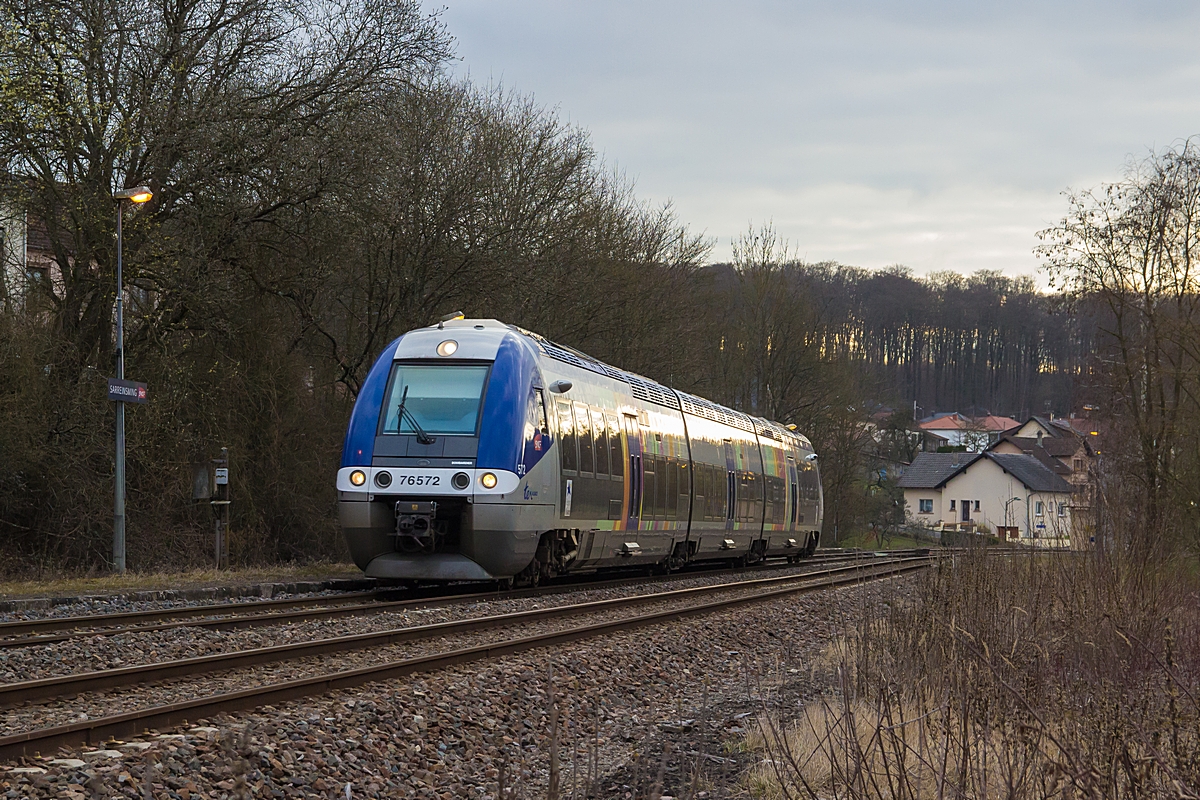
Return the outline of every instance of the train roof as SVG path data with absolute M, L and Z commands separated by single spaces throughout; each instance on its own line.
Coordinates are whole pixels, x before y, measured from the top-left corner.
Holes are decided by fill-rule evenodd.
M 574 348 L 552 342 L 540 334 L 512 325 L 508 327 L 532 340 L 545 356 L 628 384 L 635 398 L 707 419 L 780 442 L 788 442 L 809 449 L 811 445 L 807 438 L 778 423 L 743 413 L 701 397 L 667 387 L 641 375 L 616 368 Z

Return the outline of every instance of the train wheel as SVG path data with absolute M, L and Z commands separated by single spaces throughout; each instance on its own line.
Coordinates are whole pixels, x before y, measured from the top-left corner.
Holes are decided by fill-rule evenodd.
M 515 585 L 524 588 L 534 588 L 539 585 L 542 571 L 540 561 L 535 557 L 525 569 L 515 576 L 513 580 Z

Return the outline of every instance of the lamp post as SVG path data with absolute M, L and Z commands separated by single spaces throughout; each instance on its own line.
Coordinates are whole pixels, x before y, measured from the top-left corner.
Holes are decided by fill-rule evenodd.
M 118 399 L 116 409 L 115 498 L 114 507 L 113 558 L 115 572 L 120 573 L 126 572 L 125 543 L 125 403 Z M 121 380 L 125 380 L 125 357 L 123 343 L 123 284 L 122 237 L 123 201 L 127 200 L 136 204 L 146 203 L 154 195 L 147 186 L 138 186 L 113 194 L 117 204 L 117 256 L 116 333 L 117 377 Z
M 1005 502 L 1005 518 L 1006 528 L 1011 526 L 1008 525 L 1009 521 L 1009 510 L 1011 503 L 1015 502 L 1019 502 L 1021 498 L 1015 496 Z

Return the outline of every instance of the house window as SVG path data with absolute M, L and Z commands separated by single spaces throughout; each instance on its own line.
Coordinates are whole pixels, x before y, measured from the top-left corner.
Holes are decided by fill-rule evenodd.
M 1059 503 L 1057 507 L 1057 513 L 1058 517 L 1065 517 L 1066 515 L 1067 503 Z
M 1035 515 L 1039 517 L 1044 516 L 1044 503 L 1041 501 L 1037 501 L 1035 504 Z
M 953 513 L 956 509 L 956 501 L 952 499 L 951 501 L 950 499 L 949 510 Z
M 1083 460 L 1079 458 L 1075 458 L 1073 461 L 1073 471 L 1077 473 L 1083 471 Z
M 919 513 L 925 514 L 929 514 L 933 513 L 933 499 L 919 499 Z
M 981 508 L 981 504 L 979 500 L 975 500 L 974 503 L 974 511 L 976 512 L 980 512 Z

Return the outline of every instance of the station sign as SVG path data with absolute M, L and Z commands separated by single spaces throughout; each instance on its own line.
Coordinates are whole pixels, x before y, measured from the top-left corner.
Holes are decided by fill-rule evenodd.
M 108 399 L 112 401 L 145 404 L 148 400 L 147 383 L 132 381 L 108 377 Z

